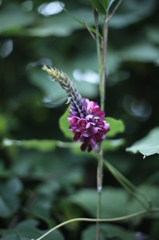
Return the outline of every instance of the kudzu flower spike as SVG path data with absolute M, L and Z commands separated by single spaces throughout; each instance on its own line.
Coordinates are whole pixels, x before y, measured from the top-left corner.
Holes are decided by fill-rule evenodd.
M 48 67 L 44 65 L 42 69 L 48 72 L 52 79 L 54 81 L 58 82 L 61 87 L 66 91 L 68 97 L 68 101 L 71 102 L 69 115 L 67 119 L 71 124 L 69 128 L 69 130 L 73 132 L 74 134 L 74 140 L 78 142 L 82 142 L 81 149 L 83 151 L 87 150 L 89 153 L 92 149 L 96 151 L 98 147 L 98 143 L 105 139 L 106 135 L 106 134 L 109 130 L 109 125 L 104 119 L 105 113 L 102 111 L 97 103 L 81 97 L 76 87 L 73 86 L 73 84 L 66 74 L 63 73 L 56 69 L 50 68 L 46 68 Z

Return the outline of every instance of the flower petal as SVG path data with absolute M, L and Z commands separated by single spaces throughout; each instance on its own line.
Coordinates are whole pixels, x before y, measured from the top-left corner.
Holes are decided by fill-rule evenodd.
M 85 151 L 87 147 L 88 146 L 84 143 L 83 143 L 80 148 L 81 148 L 82 151 Z

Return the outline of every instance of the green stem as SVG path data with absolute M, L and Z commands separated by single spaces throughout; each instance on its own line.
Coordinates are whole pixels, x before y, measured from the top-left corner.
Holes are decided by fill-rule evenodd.
M 106 62 L 107 44 L 108 26 L 108 22 L 106 21 L 108 14 L 108 12 L 106 15 L 104 21 L 103 32 L 102 51 L 102 63 L 101 60 L 101 54 L 99 37 L 98 20 L 98 14 L 95 9 L 94 16 L 95 14 L 96 33 L 97 51 L 98 61 L 99 81 L 100 101 L 100 106 L 102 111 L 104 111 L 105 95 L 105 91 L 106 71 Z M 102 183 L 103 173 L 103 154 L 102 143 L 100 143 L 99 146 L 98 164 L 97 171 L 97 185 L 98 195 L 97 212 L 97 216 L 98 220 L 100 218 L 101 204 Z M 96 229 L 96 240 L 99 240 L 100 238 L 100 230 L 99 225 L 97 222 Z
M 97 172 L 97 188 L 98 194 L 97 211 L 97 218 L 100 219 L 101 204 L 101 200 L 102 184 L 103 165 L 103 157 L 102 146 L 102 142 L 99 147 L 98 161 Z M 100 42 L 99 35 L 98 18 L 98 12 L 94 7 L 94 15 L 96 31 L 96 35 L 97 53 L 98 63 L 99 81 L 99 87 L 100 97 L 102 93 L 102 72 L 103 70 L 101 62 L 101 55 Z M 96 224 L 96 240 L 99 240 L 100 236 L 100 227 L 98 221 Z
M 104 107 L 106 91 L 105 92 L 106 80 L 106 64 L 107 48 L 107 44 L 108 40 L 107 42 L 108 36 L 108 20 L 107 22 L 108 15 L 108 11 L 107 13 L 104 20 L 103 33 L 102 50 L 102 74 L 101 87 L 100 98 L 101 106 L 101 110 L 104 111 Z
M 100 143 L 99 150 L 98 160 L 97 175 L 97 184 L 98 196 L 97 211 L 97 217 L 99 220 L 101 213 L 100 215 L 101 209 L 101 200 L 102 186 L 103 170 L 103 156 L 102 143 Z M 100 229 L 99 224 L 97 221 L 96 230 L 96 240 L 99 240 L 100 236 Z
M 40 240 L 44 238 L 48 235 L 54 231 L 67 224 L 74 222 L 84 221 L 85 222 L 112 222 L 121 221 L 129 219 L 140 216 L 145 215 L 147 213 L 158 212 L 159 210 L 159 208 L 153 208 L 155 209 L 151 209 L 151 211 L 147 211 L 147 210 L 140 211 L 136 213 L 130 214 L 122 217 L 106 219 L 99 219 L 83 218 L 77 218 L 66 221 L 56 226 L 47 232 L 39 238 L 35 240 Z M 33 240 L 35 239 L 30 239 Z

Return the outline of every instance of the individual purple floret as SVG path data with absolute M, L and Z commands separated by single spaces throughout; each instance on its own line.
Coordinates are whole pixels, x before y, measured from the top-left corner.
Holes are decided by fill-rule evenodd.
M 69 130 L 73 132 L 74 134 L 74 140 L 78 142 L 82 142 L 81 149 L 83 151 L 87 150 L 89 153 L 92 149 L 96 151 L 98 147 L 97 143 L 102 141 L 106 136 L 106 134 L 109 130 L 109 125 L 104 119 L 105 114 L 100 108 L 96 102 L 90 101 L 87 99 L 83 98 L 78 105 L 78 107 L 74 105 L 74 104 L 70 106 L 70 111 L 69 115 L 67 119 L 71 124 L 69 128 Z

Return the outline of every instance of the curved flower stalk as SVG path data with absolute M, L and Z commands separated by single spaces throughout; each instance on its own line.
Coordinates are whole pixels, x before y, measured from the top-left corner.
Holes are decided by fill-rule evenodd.
M 58 82 L 61 87 L 66 91 L 68 98 L 68 102 L 71 102 L 69 115 L 67 119 L 71 124 L 69 128 L 69 130 L 73 132 L 74 134 L 74 140 L 78 142 L 82 142 L 81 149 L 83 151 L 87 150 L 89 153 L 92 149 L 96 151 L 98 149 L 98 145 L 97 143 L 101 142 L 106 136 L 106 134 L 109 130 L 109 125 L 104 119 L 105 113 L 102 111 L 97 103 L 81 97 L 76 87 L 74 87 L 71 81 L 67 76 L 67 75 L 60 71 L 56 69 L 51 68 L 47 68 L 45 64 L 42 69 L 48 72 L 51 77 L 54 81 Z

